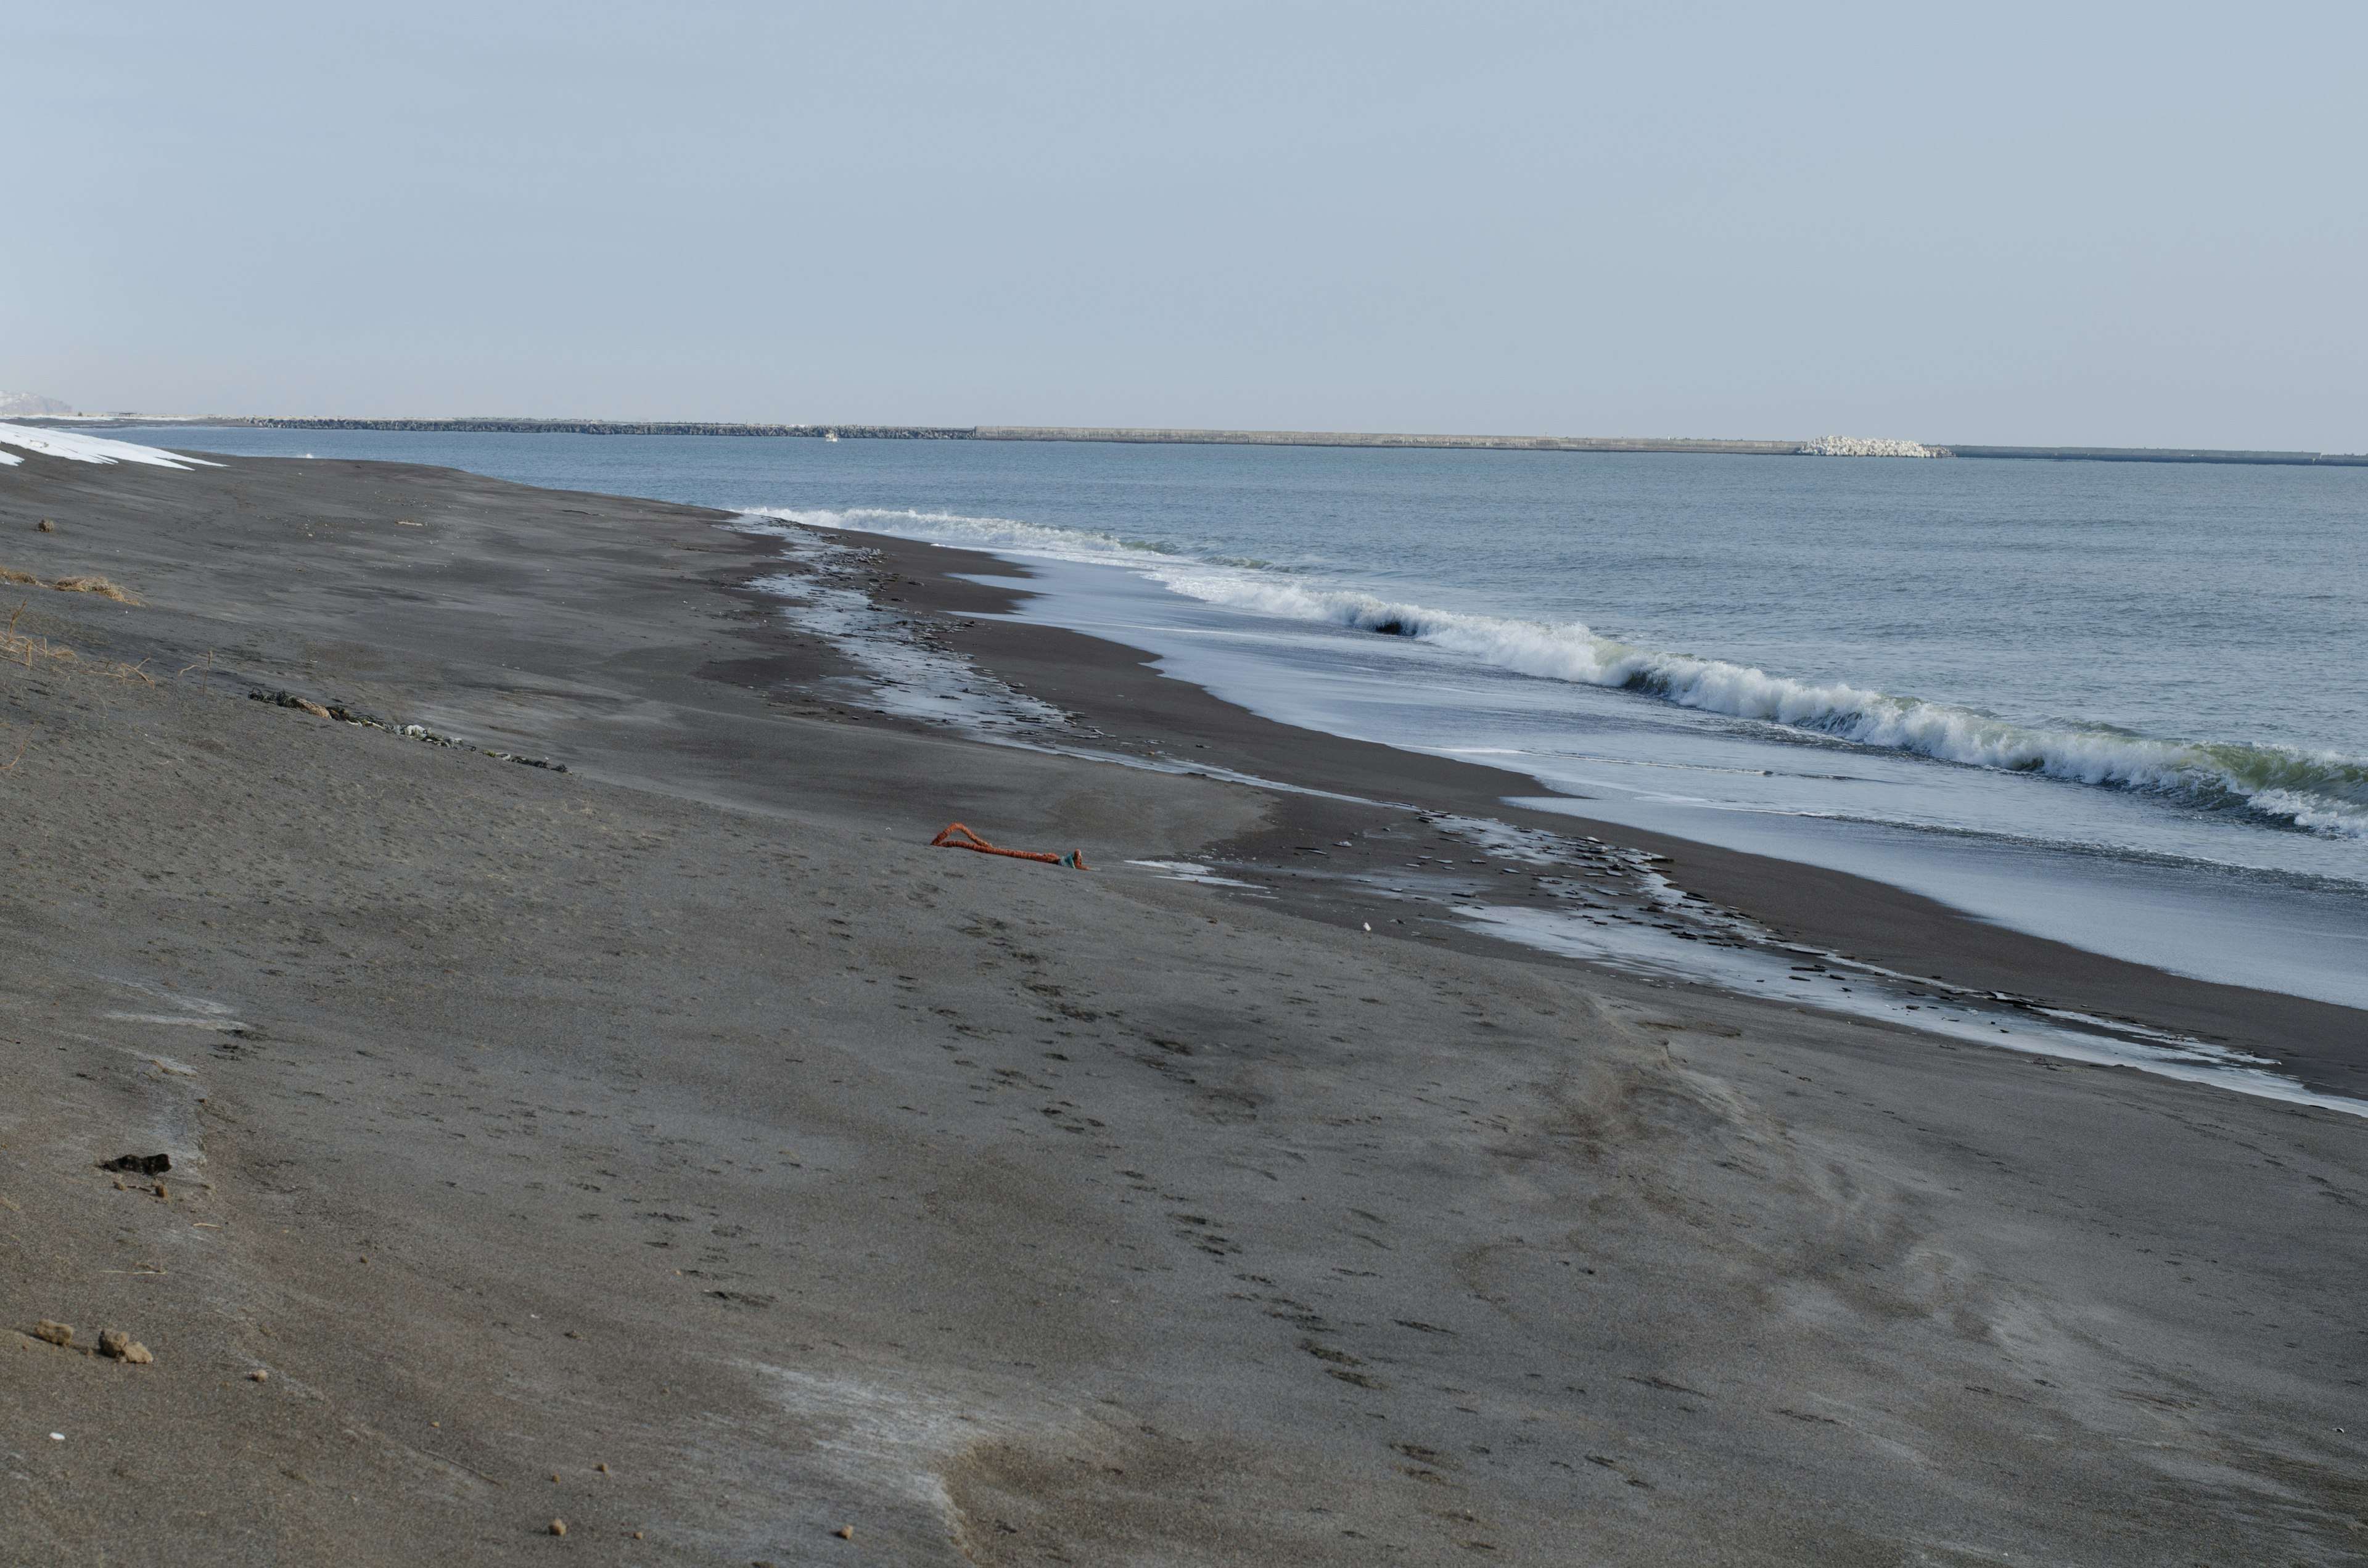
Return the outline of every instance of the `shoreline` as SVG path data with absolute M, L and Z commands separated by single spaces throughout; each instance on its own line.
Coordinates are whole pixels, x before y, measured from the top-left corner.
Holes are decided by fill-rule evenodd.
M 1992 925 L 1924 896 L 1865 878 L 1588 818 L 1577 800 L 1572 812 L 1535 811 L 1516 801 L 1551 792 L 1530 775 L 1330 735 L 1268 721 L 1151 667 L 1156 656 L 1062 628 L 964 619 L 1008 612 L 1018 596 L 962 579 L 968 576 L 1028 577 L 1026 564 L 983 552 L 843 529 L 826 531 L 878 552 L 891 572 L 910 579 L 905 607 L 962 622 L 946 631 L 947 645 L 1009 681 L 1138 747 L 1311 790 L 1484 818 L 1558 835 L 1591 835 L 1667 859 L 1663 871 L 1684 889 L 1793 940 L 1975 993 L 2014 993 L 2033 1002 L 2268 1054 L 2312 1089 L 2368 1102 L 2368 1013 L 2305 997 L 2193 979 Z M 1317 822 L 1326 812 L 1304 798 L 1291 802 L 1297 824 L 1215 847 L 1213 854 L 1278 870 L 1289 865 L 1292 846 L 1310 836 L 1337 837 Z
M 234 459 L 199 472 L 95 467 L 37 455 L 0 473 L 0 562 L 43 584 L 104 573 L 127 600 L 20 584 L 0 680 L 0 1057 L 16 1092 L 0 1104 L 0 1414 L 13 1466 L 0 1538 L 27 1561 L 209 1561 L 523 1563 L 562 1549 L 601 1562 L 1282 1563 L 1889 1564 L 1917 1553 L 1954 1562 L 2349 1561 L 2368 1521 L 2368 1395 L 2358 1380 L 2368 1144 L 2356 1117 L 1548 958 L 1437 922 L 1370 920 L 1323 858 L 1440 863 L 1445 811 L 1490 804 L 1507 775 L 1266 725 L 1106 644 L 1001 620 L 958 554 L 882 540 L 797 560 L 723 513 L 398 464 Z M 1649 869 L 1887 938 L 2011 968 L 2044 956 L 1843 881 L 1675 846 Z M 865 623 L 991 670 L 987 738 L 864 710 L 878 652 L 784 618 L 769 576 L 802 577 Z M 1017 847 L 1085 851 L 1091 874 L 928 846 L 950 818 Z M 1570 875 L 1634 903 L 1645 869 L 1599 846 Z M 249 686 L 461 739 L 461 746 L 246 698 Z M 2131 975 L 2182 1009 L 2262 1007 Z M 1215 860 L 1256 887 L 1196 886 L 1171 868 Z M 136 1366 L 86 1350 L 108 1331 L 154 1352 Z M 1283 770 L 1341 799 L 1229 780 Z M 2058 955 L 2078 984 L 2107 987 L 2108 968 Z M 101 1168 L 164 1152 L 169 1172 Z

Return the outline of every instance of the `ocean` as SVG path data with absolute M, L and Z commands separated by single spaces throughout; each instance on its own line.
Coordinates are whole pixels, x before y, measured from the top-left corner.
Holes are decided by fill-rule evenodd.
M 2182 973 L 2368 1007 L 2368 470 L 2030 461 L 269 430 L 166 427 L 136 437 L 190 450 L 435 462 L 535 484 L 653 496 L 980 549 L 1028 565 L 1037 597 L 1019 613 L 1156 653 L 1165 670 L 1274 720 L 1486 763 L 1535 778 L 1528 804 L 1859 873 L 1929 894 L 1989 921 Z

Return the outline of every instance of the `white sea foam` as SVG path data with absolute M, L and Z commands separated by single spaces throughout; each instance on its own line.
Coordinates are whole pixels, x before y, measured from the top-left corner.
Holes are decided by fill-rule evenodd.
M 196 466 L 222 466 L 203 460 L 172 453 L 158 449 L 73 431 L 48 429 L 0 423 L 0 443 L 31 452 L 81 462 L 102 464 L 131 463 L 181 470 Z M 0 453 L 0 463 L 17 467 L 23 460 L 10 453 Z
M 1977 993 L 1952 991 L 1827 953 L 1782 946 L 1738 919 L 1725 922 L 1758 945 L 1690 940 L 1647 922 L 1599 918 L 1574 912 L 1462 903 L 1452 908 L 1458 917 L 1523 944 L 1630 972 L 1720 987 L 1739 994 L 1782 998 L 1795 1005 L 1875 1019 L 1975 1044 L 2104 1066 L 2118 1066 L 2267 1098 L 2368 1117 L 2368 1101 L 2313 1090 L 2264 1059 L 2206 1042 L 2067 1011 L 2027 1006 L 1984 1006 Z M 1804 957 L 1816 960 L 1806 971 L 1796 961 Z
M 1406 637 L 1525 676 L 1645 694 L 1679 706 L 1944 761 L 2155 794 L 2206 810 L 2240 811 L 2279 825 L 2344 837 L 2368 837 L 2368 760 L 2278 746 L 2152 738 L 2110 728 L 2023 723 L 1964 707 L 1896 695 L 1847 682 L 1802 680 L 1725 660 L 1641 648 L 1600 634 L 1581 621 L 1546 622 L 1432 608 L 1246 565 L 1196 559 L 1114 535 L 948 513 L 852 509 L 773 513 L 811 526 L 888 533 L 983 551 L 1126 567 L 1190 597 L 1244 612 Z
M 1013 689 L 957 655 L 931 648 L 915 638 L 910 619 L 874 603 L 863 589 L 832 581 L 832 574 L 860 571 L 862 563 L 849 548 L 797 528 L 784 528 L 770 517 L 751 516 L 737 526 L 781 540 L 785 554 L 810 568 L 809 572 L 757 579 L 749 585 L 781 597 L 790 619 L 827 640 L 862 673 L 868 706 L 900 716 L 955 724 L 983 733 L 1066 726 L 1068 717 L 1058 709 Z

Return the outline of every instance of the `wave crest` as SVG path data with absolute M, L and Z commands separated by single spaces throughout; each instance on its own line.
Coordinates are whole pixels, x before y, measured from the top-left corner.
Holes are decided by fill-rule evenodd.
M 1599 634 L 1582 621 L 1550 623 L 1439 609 L 1349 590 L 1323 588 L 1224 559 L 1187 557 L 1167 546 L 1097 532 L 956 514 L 859 509 L 837 512 L 768 509 L 765 514 L 821 527 L 861 528 L 964 547 L 1125 566 L 1191 597 L 1243 611 L 1410 638 L 1521 675 L 1648 695 L 1683 707 L 1949 762 L 2157 795 L 2195 809 L 2242 812 L 2271 824 L 2345 837 L 2368 837 L 2368 761 L 2282 746 L 2152 738 L 2102 726 L 2025 724 L 1975 710 L 1839 682 L 1814 683 L 1723 660 L 1641 648 Z

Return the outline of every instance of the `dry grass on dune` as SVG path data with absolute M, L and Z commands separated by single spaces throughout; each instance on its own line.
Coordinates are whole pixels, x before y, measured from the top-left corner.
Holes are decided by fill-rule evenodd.
M 49 585 L 57 591 L 87 593 L 129 605 L 137 605 L 142 602 L 102 575 L 84 574 L 57 579 Z
M 30 670 L 37 656 L 53 666 L 73 661 L 77 657 L 72 648 L 51 642 L 47 638 L 19 633 L 16 627 L 27 606 L 20 603 L 8 617 L 5 631 L 0 631 L 0 659 L 9 664 L 21 664 Z
M 120 603 L 136 606 L 143 603 L 105 576 L 97 574 L 78 574 L 62 577 L 45 585 L 37 575 L 18 569 L 0 565 L 0 584 L 47 586 L 57 591 L 88 593 Z
M 136 683 L 154 689 L 156 680 L 145 670 L 146 659 L 135 664 L 82 662 L 73 647 L 51 642 L 45 636 L 19 632 L 16 628 L 27 607 L 21 603 L 9 615 L 4 628 L 0 628 L 0 664 L 34 669 L 39 659 L 40 666 L 53 672 L 74 667 L 129 684 Z

